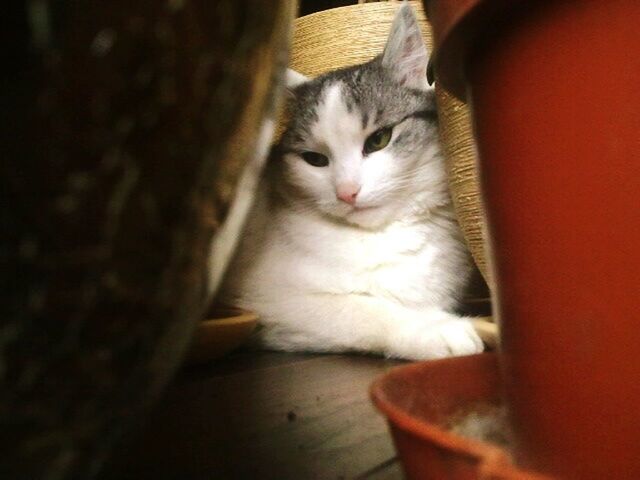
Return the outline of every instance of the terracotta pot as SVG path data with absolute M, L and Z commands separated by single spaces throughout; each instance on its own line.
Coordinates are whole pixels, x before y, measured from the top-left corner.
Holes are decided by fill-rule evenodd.
M 637 158 L 640 150 L 640 2 L 629 0 L 557 2 L 513 2 L 483 1 L 432 1 L 427 2 L 437 41 L 436 73 L 447 88 L 470 99 L 481 166 L 482 188 L 487 208 L 499 321 L 502 328 L 501 362 L 505 377 L 505 386 L 524 463 L 569 479 L 640 478 L 638 443 L 640 428 L 640 362 L 637 357 L 640 340 L 636 295 L 640 288 L 640 163 Z
M 246 156 L 232 144 L 252 145 L 262 118 L 273 107 L 275 86 L 284 68 L 293 1 L 266 0 L 209 2 L 205 0 L 77 1 L 11 2 L 3 12 L 3 42 L 10 47 L 3 59 L 0 94 L 0 351 L 0 477 L 10 479 L 92 479 L 112 447 L 156 397 L 180 363 L 192 331 L 208 303 L 207 261 L 212 234 L 224 223 Z
M 464 437 L 450 430 L 470 415 L 481 415 L 498 410 L 502 402 L 499 371 L 495 353 L 471 356 L 417 363 L 395 368 L 376 381 L 371 388 L 371 396 L 376 406 L 387 416 L 396 448 L 406 476 L 410 480 L 446 480 L 483 479 L 526 480 L 543 479 L 539 475 L 519 469 L 512 465 L 507 451 L 496 445 Z

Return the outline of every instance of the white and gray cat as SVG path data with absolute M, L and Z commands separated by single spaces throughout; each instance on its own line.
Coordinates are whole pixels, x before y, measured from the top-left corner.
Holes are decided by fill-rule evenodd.
M 453 212 L 443 161 L 437 138 L 435 97 L 425 78 L 428 56 L 414 12 L 406 3 L 398 11 L 383 53 L 368 63 L 328 73 L 312 80 L 289 71 L 291 118 L 279 144 L 275 147 L 257 202 L 251 214 L 240 247 L 223 285 L 219 300 L 259 312 L 262 325 L 256 336 L 261 346 L 290 351 L 342 352 L 349 351 L 372 352 L 405 359 L 428 359 L 482 352 L 483 344 L 468 319 L 453 314 L 471 271 L 471 262 Z

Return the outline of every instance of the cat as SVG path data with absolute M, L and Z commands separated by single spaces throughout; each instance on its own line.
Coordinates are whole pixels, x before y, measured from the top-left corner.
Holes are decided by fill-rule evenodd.
M 396 13 L 383 53 L 367 63 L 334 71 L 311 80 L 292 70 L 287 73 L 290 119 L 280 141 L 274 148 L 240 247 L 222 286 L 219 300 L 256 311 L 262 319 L 255 340 L 261 347 L 289 351 L 338 352 L 364 352 L 411 360 L 438 358 L 482 352 L 484 345 L 467 318 L 453 314 L 472 269 L 472 261 L 464 243 L 453 211 L 444 164 L 437 137 L 437 120 L 434 91 L 426 81 L 428 54 L 412 7 L 405 2 Z

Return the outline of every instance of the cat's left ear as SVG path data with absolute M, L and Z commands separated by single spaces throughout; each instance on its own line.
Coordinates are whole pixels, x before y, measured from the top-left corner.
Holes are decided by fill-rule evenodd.
M 398 11 L 393 22 L 382 57 L 382 65 L 390 70 L 401 84 L 412 88 L 427 89 L 426 71 L 428 63 L 428 54 L 415 13 L 410 5 L 405 2 Z
M 292 69 L 287 68 L 285 76 L 285 80 L 286 90 L 289 95 L 293 96 L 293 92 L 295 88 L 311 79 L 302 74 Z

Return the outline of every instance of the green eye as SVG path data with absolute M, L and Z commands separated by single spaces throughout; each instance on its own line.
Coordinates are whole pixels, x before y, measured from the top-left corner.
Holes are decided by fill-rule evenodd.
M 364 145 L 364 153 L 367 154 L 380 150 L 386 147 L 389 143 L 391 139 L 392 135 L 392 127 L 385 127 L 376 131 L 367 138 Z
M 328 166 L 329 162 L 328 158 L 326 156 L 316 152 L 307 151 L 300 153 L 301 157 L 309 164 L 315 167 L 323 167 Z

